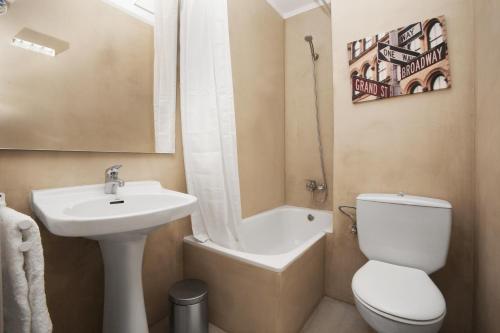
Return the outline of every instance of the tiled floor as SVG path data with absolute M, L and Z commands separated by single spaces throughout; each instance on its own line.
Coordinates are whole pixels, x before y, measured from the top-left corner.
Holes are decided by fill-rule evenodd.
M 149 329 L 149 333 L 167 333 L 169 332 L 169 328 L 168 319 L 165 319 L 156 324 Z M 222 330 L 211 324 L 210 323 L 209 329 L 209 333 L 227 333 Z
M 209 333 L 227 333 L 225 332 L 221 329 L 211 324 L 210 323 L 209 329 Z
M 353 305 L 332 299 L 325 296 L 308 320 L 301 333 L 329 333 L 333 332 L 338 333 L 375 333 L 363 320 Z M 149 333 L 165 333 L 168 329 L 168 321 L 165 320 L 152 327 Z M 210 325 L 209 333 L 227 333 L 222 330 L 212 325 Z
M 364 321 L 356 309 L 353 305 L 332 299 L 325 296 L 308 320 L 301 333 L 329 333 L 333 332 L 338 333 L 375 333 Z

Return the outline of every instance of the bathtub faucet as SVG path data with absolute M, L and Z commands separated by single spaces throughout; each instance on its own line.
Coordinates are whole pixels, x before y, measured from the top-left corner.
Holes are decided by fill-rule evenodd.
M 323 183 L 319 184 L 314 180 L 307 180 L 306 185 L 306 187 L 307 191 L 312 192 L 317 192 L 315 191 L 321 192 L 325 192 L 327 189 L 327 185 Z

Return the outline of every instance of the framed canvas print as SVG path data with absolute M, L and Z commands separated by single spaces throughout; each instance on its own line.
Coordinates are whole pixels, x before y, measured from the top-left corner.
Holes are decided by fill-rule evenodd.
M 444 15 L 410 24 L 385 33 L 381 33 L 348 43 L 348 54 L 353 103 L 357 103 L 405 95 L 414 94 L 450 88 L 451 80 L 447 42 L 447 30 Z

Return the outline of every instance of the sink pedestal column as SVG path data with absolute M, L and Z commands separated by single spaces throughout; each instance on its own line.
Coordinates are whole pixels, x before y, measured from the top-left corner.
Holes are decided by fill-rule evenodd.
M 105 273 L 105 289 L 104 308 L 103 333 L 148 333 L 148 327 L 145 309 L 142 282 L 142 266 L 145 241 L 147 236 L 142 234 L 122 234 L 99 238 L 99 242 L 104 263 Z

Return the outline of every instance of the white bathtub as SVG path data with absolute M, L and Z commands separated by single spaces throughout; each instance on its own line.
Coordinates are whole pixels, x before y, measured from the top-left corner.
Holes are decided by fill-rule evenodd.
M 198 242 L 192 236 L 188 236 L 183 240 L 190 244 L 257 266 L 276 272 L 282 272 L 308 249 L 326 234 L 332 232 L 332 212 L 289 206 L 282 206 L 244 219 L 238 231 L 244 252 L 230 249 L 221 246 L 210 241 L 203 243 Z M 313 217 L 311 222 L 308 218 L 309 214 Z

